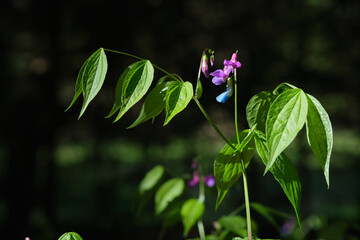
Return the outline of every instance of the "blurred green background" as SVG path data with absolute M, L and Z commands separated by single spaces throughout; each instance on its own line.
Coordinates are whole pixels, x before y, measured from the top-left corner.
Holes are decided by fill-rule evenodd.
M 2 239 L 23 239 L 28 235 L 33 240 L 57 239 L 63 232 L 76 231 L 86 240 L 101 239 L 156 239 L 162 225 L 153 218 L 153 204 L 148 205 L 140 216 L 135 216 L 138 184 L 146 172 L 156 164 L 162 164 L 175 175 L 191 178 L 190 164 L 196 158 L 200 158 L 207 173 L 211 173 L 213 160 L 224 143 L 209 126 L 193 102 L 166 126 L 162 127 L 164 116 L 158 117 L 153 125 L 146 123 L 134 129 L 125 130 L 136 118 L 141 106 L 137 105 L 115 124 L 105 117 L 111 109 L 117 79 L 126 66 L 135 60 L 108 52 L 109 70 L 102 90 L 81 119 L 77 120 L 81 105 L 81 100 L 69 111 L 64 113 L 73 96 L 76 77 L 82 64 L 91 53 L 100 47 L 129 52 L 148 59 L 172 73 L 177 73 L 184 79 L 195 83 L 201 53 L 206 46 L 215 50 L 215 68 L 221 68 L 223 59 L 229 59 L 235 49 L 243 66 L 238 72 L 241 129 L 247 127 L 244 111 L 248 100 L 259 91 L 273 89 L 281 82 L 288 82 L 303 89 L 318 99 L 329 113 L 334 128 L 334 145 L 330 168 L 330 189 L 328 190 L 321 170 L 309 148 L 303 130 L 286 152 L 298 168 L 302 185 L 302 214 L 305 232 L 302 236 L 306 239 L 359 239 L 360 203 L 360 130 L 359 57 L 360 49 L 359 18 L 360 2 L 355 0 L 253 1 L 236 1 L 194 0 L 190 1 L 160 0 L 118 1 L 88 0 L 58 1 L 5 0 L 0 4 L 0 67 L 1 73 L 0 100 L 1 104 L 0 145 L 0 234 Z M 277 183 L 269 173 L 263 177 L 264 166 L 255 159 L 249 167 L 248 174 L 251 200 L 293 214 L 291 206 Z M 209 80 L 203 80 L 204 96 L 200 100 L 227 137 L 233 137 L 233 103 L 219 104 L 214 98 L 226 89 L 214 86 Z M 243 204 L 242 185 L 240 181 L 229 193 L 218 211 L 214 212 L 216 189 L 207 190 L 207 208 L 204 221 L 207 233 L 212 232 L 212 222 Z M 253 216 L 259 227 L 259 238 L 280 237 L 279 232 L 254 212 Z M 165 239 L 181 239 L 182 227 L 178 224 L 167 232 Z M 196 196 L 196 191 L 189 190 L 185 196 Z M 197 236 L 194 230 L 189 236 Z

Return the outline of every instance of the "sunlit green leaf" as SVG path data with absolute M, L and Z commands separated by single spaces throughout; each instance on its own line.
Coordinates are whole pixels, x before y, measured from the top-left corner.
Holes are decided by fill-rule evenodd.
M 106 56 L 103 48 L 100 48 L 92 54 L 85 62 L 81 68 L 77 78 L 75 89 L 75 94 L 73 99 L 68 109 L 71 107 L 81 93 L 83 93 L 83 103 L 79 118 L 83 115 L 89 103 L 90 103 L 100 90 L 104 82 L 108 66 Z
M 69 232 L 65 233 L 61 236 L 60 236 L 58 240 L 83 240 L 79 234 L 75 232 Z
M 145 95 L 151 85 L 152 81 L 153 81 L 154 69 L 150 61 L 146 60 L 142 60 L 135 63 L 129 66 L 121 76 L 118 81 L 116 88 L 114 105 L 110 113 L 107 117 L 109 117 L 119 110 L 119 112 L 114 122 L 118 121 L 125 113 Z
M 214 164 L 214 176 L 215 176 L 218 193 L 216 208 L 219 206 L 226 194 L 233 184 L 238 180 L 241 175 L 243 170 L 242 163 L 244 160 L 245 169 L 253 156 L 255 143 L 253 137 L 244 147 L 241 152 L 234 153 L 234 149 L 227 144 L 225 145 L 216 158 Z M 244 139 L 248 134 L 249 130 L 243 130 L 239 135 L 240 141 L 244 140 Z M 236 149 L 241 143 L 237 143 L 236 136 L 230 141 Z
M 257 129 L 263 132 L 265 132 L 265 125 L 270 105 L 275 98 L 275 95 L 270 92 L 266 91 L 257 94 L 251 98 L 246 108 L 246 117 L 250 128 L 257 124 Z
M 329 170 L 330 158 L 332 149 L 333 141 L 333 136 L 331 123 L 328 115 L 326 111 L 317 99 L 307 93 L 308 107 L 308 112 L 306 124 L 307 134 L 308 141 L 311 148 L 318 160 L 323 170 L 328 187 L 329 187 Z
M 164 126 L 168 124 L 171 119 L 177 114 L 186 108 L 186 107 L 192 98 L 193 94 L 193 87 L 191 83 L 189 82 L 185 82 L 175 81 L 170 84 L 166 93 L 166 106 L 165 108 L 166 112 L 166 116 L 164 124 Z
M 202 84 L 200 78 L 198 78 L 196 87 L 195 94 L 196 98 L 200 99 L 202 95 L 203 89 Z
M 107 118 L 109 118 L 121 108 L 122 104 L 122 90 L 125 78 L 126 78 L 128 73 L 132 68 L 137 66 L 137 64 L 135 63 L 133 64 L 132 64 L 125 69 L 119 78 L 115 89 L 115 97 L 113 106 L 110 112 L 106 117 Z
M 184 231 L 184 236 L 187 236 L 191 228 L 195 225 L 198 220 L 200 220 L 204 212 L 205 208 L 204 203 L 199 201 L 200 200 L 196 199 L 191 198 L 193 199 L 188 199 L 183 205 L 181 209 L 182 223 L 183 221 Z
M 299 212 L 300 212 L 301 192 L 301 184 L 299 178 L 298 173 L 296 169 L 283 152 L 277 158 L 273 165 L 269 169 L 284 191 L 287 197 L 291 203 L 295 211 L 300 228 L 301 228 L 301 222 Z M 255 131 L 254 140 L 255 138 L 256 149 L 260 157 L 267 167 L 269 161 L 265 135 L 259 131 Z
M 154 87 L 146 97 L 140 113 L 138 117 L 132 125 L 127 128 L 132 128 L 151 119 L 155 117 L 161 113 L 165 106 L 166 92 L 168 88 L 168 86 L 172 83 L 168 82 L 164 82 Z
M 83 89 L 82 84 L 84 73 L 85 70 L 87 66 L 88 58 L 82 66 L 78 74 L 75 86 L 75 94 L 72 101 L 68 107 L 65 111 L 66 111 L 71 108 L 71 107 L 75 102 L 82 92 Z
M 184 181 L 180 178 L 174 178 L 169 180 L 160 186 L 160 187 L 157 191 L 155 197 L 155 214 L 157 215 L 161 213 L 166 209 L 170 202 L 171 202 L 182 194 L 185 186 Z
M 159 182 L 163 176 L 164 174 L 164 167 L 160 165 L 153 167 L 149 172 L 148 171 L 142 181 L 140 182 L 139 189 L 139 193 L 142 194 L 153 189 Z
M 269 161 L 266 166 L 265 173 L 269 170 L 274 163 L 276 159 L 289 144 L 293 141 L 297 134 L 302 128 L 306 120 L 308 104 L 307 103 L 307 99 L 305 93 L 300 89 L 292 89 L 284 92 L 277 97 L 270 107 L 266 123 L 266 132 L 267 144 L 269 152 Z

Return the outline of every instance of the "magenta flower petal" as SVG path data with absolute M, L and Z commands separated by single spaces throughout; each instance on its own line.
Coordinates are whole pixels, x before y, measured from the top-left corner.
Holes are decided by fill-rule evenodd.
M 201 61 L 201 69 L 206 78 L 209 78 L 209 71 L 208 62 L 208 58 L 206 54 L 204 54 Z
M 195 170 L 193 174 L 193 178 L 190 182 L 189 180 L 188 184 L 191 188 L 192 187 L 196 186 L 199 182 L 200 179 L 199 178 L 198 172 L 196 171 Z
M 205 184 L 209 187 L 213 187 L 215 184 L 215 179 L 213 175 L 207 175 L 205 176 L 204 176 L 203 180 Z
M 228 79 L 229 74 L 220 69 L 219 69 L 214 72 L 210 73 L 211 76 L 213 76 L 212 82 L 216 85 L 220 85 L 224 83 L 225 82 L 226 82 L 227 77 Z

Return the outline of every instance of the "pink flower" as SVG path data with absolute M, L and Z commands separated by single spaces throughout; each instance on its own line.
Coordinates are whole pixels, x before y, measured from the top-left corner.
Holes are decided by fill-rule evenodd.
M 233 53 L 231 59 L 232 60 L 224 60 L 224 67 L 221 71 L 221 69 L 219 69 L 214 72 L 210 73 L 211 76 L 213 76 L 212 82 L 216 85 L 220 85 L 226 82 L 227 78 L 229 78 L 229 75 L 233 72 L 235 68 L 239 68 L 241 67 L 241 63 L 238 61 L 237 60 L 237 54 L 235 53 Z
M 188 183 L 189 186 L 192 187 L 196 186 L 199 182 L 199 176 L 197 171 L 194 171 L 193 175 L 193 179 L 190 181 Z
M 209 71 L 208 62 L 208 58 L 206 54 L 203 54 L 201 62 L 201 69 L 206 78 L 209 78 Z

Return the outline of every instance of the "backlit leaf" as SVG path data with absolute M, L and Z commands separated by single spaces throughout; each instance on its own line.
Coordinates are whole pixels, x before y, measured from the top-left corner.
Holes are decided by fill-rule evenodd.
M 318 160 L 323 170 L 328 187 L 329 187 L 329 169 L 330 159 L 333 143 L 333 137 L 332 126 L 329 117 L 327 113 L 318 100 L 312 96 L 307 93 L 308 107 L 308 112 L 306 124 L 307 134 L 308 141 L 311 148 Z
M 166 93 L 166 104 L 165 108 L 166 112 L 166 116 L 164 124 L 164 126 L 168 124 L 171 119 L 177 114 L 186 108 L 186 107 L 191 100 L 193 96 L 193 87 L 191 83 L 189 82 L 185 82 L 175 81 L 170 84 Z
M 204 203 L 199 201 L 198 199 L 195 199 L 191 198 L 193 199 L 188 199 L 183 205 L 181 209 L 182 223 L 183 221 L 184 231 L 185 238 L 188 234 L 191 228 L 195 225 L 198 220 L 200 220 L 204 212 L 205 208 Z
M 171 83 L 169 82 L 164 82 L 154 87 L 146 97 L 140 113 L 138 117 L 132 125 L 127 128 L 132 128 L 153 118 L 160 114 L 163 110 L 165 106 L 166 94 L 168 87 Z
M 144 194 L 145 192 L 150 191 L 157 185 L 163 176 L 164 174 L 164 167 L 160 165 L 153 167 L 149 172 L 148 171 L 142 181 L 140 183 L 139 188 L 139 192 L 140 194 Z
M 100 90 L 104 82 L 108 66 L 106 56 L 103 48 L 100 48 L 92 54 L 85 62 L 81 68 L 78 75 L 75 88 L 75 94 L 73 99 L 70 105 L 67 110 L 71 107 L 82 92 L 83 94 L 83 103 L 79 118 L 83 115 L 89 103 L 90 103 Z
M 257 124 L 257 129 L 263 132 L 265 132 L 265 125 L 270 105 L 275 98 L 275 95 L 270 92 L 265 91 L 257 94 L 251 98 L 246 108 L 246 117 L 250 128 Z
M 183 194 L 184 186 L 185 186 L 184 181 L 180 178 L 174 178 L 169 180 L 160 186 L 160 187 L 157 191 L 155 197 L 155 214 L 157 215 L 161 213 L 168 207 L 169 203 L 173 201 L 173 200 Z
M 242 165 L 242 161 L 244 161 L 245 169 L 253 156 L 255 143 L 253 137 L 244 147 L 241 152 L 237 152 L 236 151 L 234 155 L 234 149 L 227 144 L 225 145 L 216 158 L 214 164 L 214 175 L 216 180 L 216 184 L 218 192 L 216 207 L 217 209 L 220 204 L 228 191 L 239 178 L 241 175 L 243 170 Z M 249 130 L 243 130 L 239 135 L 241 142 L 248 134 Z M 230 141 L 236 149 L 241 143 L 237 143 L 236 136 Z
M 284 153 L 281 153 L 276 160 L 269 170 L 273 175 L 276 180 L 277 180 L 284 191 L 287 197 L 291 203 L 295 211 L 300 228 L 301 228 L 300 212 L 301 192 L 301 184 L 299 178 L 298 173 L 296 169 L 291 162 Z M 254 137 L 257 151 L 260 157 L 267 167 L 269 161 L 265 135 L 259 131 L 255 131 Z
M 75 232 L 69 232 L 65 233 L 61 236 L 60 236 L 58 240 L 83 240 L 79 234 Z
M 306 120 L 308 104 L 305 93 L 300 89 L 292 89 L 284 92 L 278 96 L 270 106 L 266 123 L 266 133 L 267 145 L 269 153 L 269 161 L 266 166 L 265 173 L 271 168 L 277 158 L 289 144 L 293 141 L 297 134 L 302 128 Z

